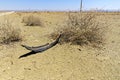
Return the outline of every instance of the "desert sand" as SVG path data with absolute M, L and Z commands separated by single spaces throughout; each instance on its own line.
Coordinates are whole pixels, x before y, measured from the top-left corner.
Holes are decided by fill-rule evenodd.
M 59 26 L 59 24 L 62 24 L 66 18 L 66 13 L 56 13 L 42 12 L 44 13 L 39 13 L 40 19 L 44 22 L 44 26 L 34 26 L 36 27 L 25 26 L 22 22 L 23 15 L 24 16 L 30 14 L 39 14 L 37 13 L 15 13 L 8 15 L 0 16 L 0 20 L 1 22 L 4 18 L 13 21 L 16 26 L 21 28 L 22 32 L 24 38 L 23 41 L 8 45 L 0 45 L 0 80 L 120 80 L 120 14 L 116 14 L 116 13 L 112 14 L 108 14 L 102 15 L 100 16 L 99 20 L 104 22 L 104 21 L 110 24 L 107 28 L 105 36 L 105 44 L 100 49 L 91 47 L 89 46 L 79 46 L 75 45 L 65 44 L 62 45 L 58 44 L 54 47 L 44 52 L 33 55 L 20 59 L 18 59 L 19 56 L 28 52 L 30 52 L 21 46 L 21 44 L 25 44 L 31 46 L 35 46 L 44 44 L 50 42 L 55 41 L 49 38 L 50 33 L 54 31 L 55 28 Z

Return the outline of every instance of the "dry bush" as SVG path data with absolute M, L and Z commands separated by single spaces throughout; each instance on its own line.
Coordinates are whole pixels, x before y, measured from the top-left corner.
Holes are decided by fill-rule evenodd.
M 62 34 L 61 43 L 68 43 L 70 42 L 71 44 L 84 45 L 84 44 L 89 45 L 96 46 L 101 43 L 102 43 L 103 39 L 103 32 L 101 28 L 101 24 L 100 23 L 96 21 L 97 13 L 94 13 L 88 12 L 86 13 L 68 13 L 68 18 L 63 27 L 58 28 L 55 32 L 51 34 L 52 39 L 53 38 L 57 35 L 56 34 L 60 33 Z
M 17 28 L 11 24 L 11 21 L 10 23 L 7 19 L 6 22 L 5 20 L 3 24 L 3 22 L 1 23 L 0 24 L 0 43 L 5 44 L 10 44 L 12 42 L 17 42 L 22 40 L 21 32 L 19 28 Z
M 23 17 L 22 22 L 25 23 L 26 26 L 42 26 L 42 23 L 39 17 L 37 16 L 30 15 L 28 16 Z

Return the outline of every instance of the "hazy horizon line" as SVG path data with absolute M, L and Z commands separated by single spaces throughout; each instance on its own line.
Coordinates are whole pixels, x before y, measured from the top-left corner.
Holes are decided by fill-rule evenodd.
M 20 9 L 22 10 L 17 9 L 19 10 L 12 9 L 14 10 L 10 9 L 12 10 L 0 10 L 0 12 L 3 11 L 18 11 L 27 12 L 25 11 L 30 12 L 36 12 L 34 11 L 39 12 L 39 11 L 44 12 L 48 12 L 46 11 L 51 12 L 61 12 L 65 11 L 66 12 L 72 11 L 74 11 L 72 12 L 77 11 L 75 12 L 80 11 L 80 9 L 76 10 L 44 10 L 32 9 L 22 9 L 24 10 Z M 108 9 L 87 9 L 89 10 L 85 9 L 87 10 L 83 9 L 82 11 L 84 12 L 85 11 L 92 11 L 105 12 L 120 12 L 120 9 L 110 9 L 112 10 Z

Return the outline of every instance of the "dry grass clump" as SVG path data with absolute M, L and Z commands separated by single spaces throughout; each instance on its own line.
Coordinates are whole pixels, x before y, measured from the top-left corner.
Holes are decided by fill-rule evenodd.
M 25 23 L 26 26 L 42 26 L 42 24 L 41 20 L 38 16 L 30 15 L 28 16 L 23 17 L 22 22 Z
M 0 43 L 5 44 L 10 44 L 12 42 L 17 42 L 22 40 L 21 32 L 19 28 L 17 28 L 10 23 L 10 22 L 6 20 L 7 21 L 3 21 L 5 22 L 3 23 L 4 22 L 0 23 Z
M 89 13 L 68 13 L 68 18 L 63 27 L 58 28 L 54 33 L 51 34 L 52 38 L 54 38 L 57 33 L 61 33 L 62 34 L 61 43 L 68 43 L 70 42 L 71 44 L 84 45 L 84 44 L 89 45 L 96 46 L 101 43 L 102 43 L 103 39 L 103 33 L 101 28 L 101 24 L 100 23 L 96 21 L 97 14 L 96 13 L 92 13 L 88 12 Z

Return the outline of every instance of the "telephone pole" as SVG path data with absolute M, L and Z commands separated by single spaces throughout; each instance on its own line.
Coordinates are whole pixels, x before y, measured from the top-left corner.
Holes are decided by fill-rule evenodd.
M 80 5 L 80 12 L 82 12 L 83 2 L 83 0 L 81 0 Z

